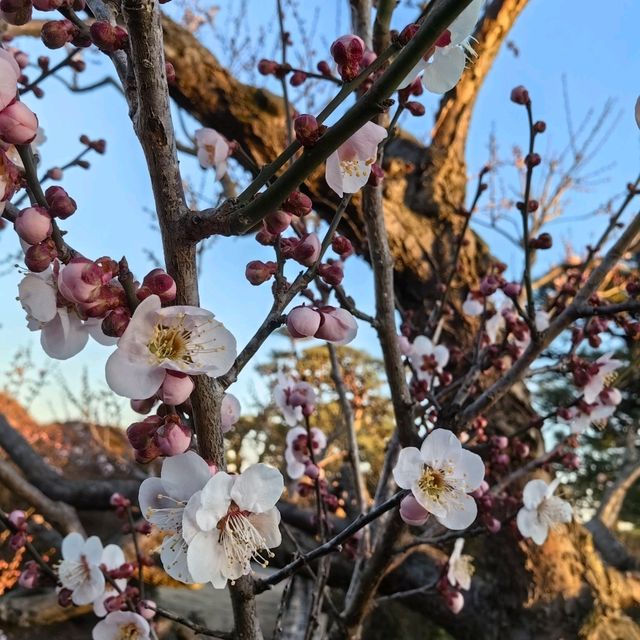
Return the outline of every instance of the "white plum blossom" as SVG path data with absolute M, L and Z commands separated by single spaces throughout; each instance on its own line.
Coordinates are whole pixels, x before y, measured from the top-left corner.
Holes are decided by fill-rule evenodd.
M 481 315 L 484 310 L 484 297 L 478 292 L 469 292 L 462 306 L 463 313 L 472 317 Z
M 402 88 L 412 83 L 419 74 L 423 73 L 422 81 L 426 89 L 432 93 L 441 94 L 445 93 L 454 87 L 460 79 L 464 70 L 468 55 L 475 55 L 469 41 L 479 17 L 484 0 L 473 0 L 469 6 L 453 21 L 449 27 L 439 38 L 431 55 L 427 54 L 426 58 L 421 59 L 399 87 Z
M 202 128 L 195 131 L 195 137 L 198 161 L 203 168 L 214 167 L 217 179 L 221 179 L 225 174 L 227 170 L 227 159 L 230 154 L 230 145 L 225 137 L 213 129 L 209 128 Z
M 93 628 L 92 635 L 92 640 L 149 640 L 150 636 L 150 628 L 146 619 L 137 613 L 128 611 L 116 611 L 109 614 Z
M 104 603 L 109 598 L 118 595 L 118 590 L 123 593 L 127 585 L 127 580 L 123 578 L 114 579 L 117 589 L 106 583 L 104 592 L 93 601 L 93 609 L 96 616 L 103 617 L 107 615 L 107 611 Z M 105 567 L 107 571 L 112 571 L 117 569 L 125 563 L 125 558 L 123 550 L 118 545 L 110 544 L 104 547 L 100 563 Z
M 520 533 L 525 537 L 531 538 L 536 544 L 541 545 L 546 541 L 549 529 L 555 529 L 559 524 L 571 522 L 572 516 L 572 509 L 569 503 L 557 496 L 553 495 L 560 482 L 558 478 L 549 484 L 540 479 L 535 479 L 528 482 L 523 491 L 523 506 L 517 514 L 517 525 Z
M 590 376 L 589 380 L 582 390 L 585 402 L 590 403 L 595 402 L 597 398 L 604 388 L 608 376 L 623 365 L 622 361 L 611 358 L 612 354 L 608 353 L 598 358 L 594 363 L 594 367 L 597 367 L 597 372 Z
M 79 605 L 90 604 L 105 592 L 105 578 L 100 566 L 103 553 L 103 546 L 98 536 L 91 536 L 85 540 L 83 536 L 76 532 L 72 532 L 63 539 L 61 549 L 62 559 L 57 568 L 59 579 L 63 587 L 72 591 L 71 599 L 74 604 Z
M 201 583 L 209 582 L 216 588 L 224 588 L 229 580 L 233 581 L 251 572 L 251 559 L 266 567 L 272 553 L 268 550 L 281 544 L 281 535 L 279 530 L 280 514 L 275 506 L 282 493 L 284 486 L 282 475 L 276 469 L 260 463 L 252 465 L 239 475 L 232 476 L 222 471 L 215 474 L 202 489 L 191 497 L 184 513 L 183 531 L 190 529 L 194 523 L 193 536 L 188 542 L 187 561 L 189 571 L 194 581 Z
M 192 451 L 188 451 L 182 454 L 166 458 L 163 463 L 160 478 L 147 478 L 142 482 L 139 492 L 139 503 L 142 516 L 167 534 L 162 543 L 160 555 L 165 570 L 172 578 L 185 583 L 193 582 L 187 566 L 187 544 L 194 531 L 194 525 L 190 525 L 187 519 L 187 529 L 183 531 L 185 508 L 190 498 L 204 487 L 211 477 L 211 471 L 205 460 Z
M 571 426 L 571 433 L 576 434 L 582 434 L 593 423 L 601 423 L 607 420 L 615 413 L 617 406 L 622 400 L 622 396 L 619 390 L 615 388 L 606 388 L 600 394 L 596 402 L 592 404 L 588 404 L 584 402 L 579 402 L 576 406 L 568 407 L 567 415 L 562 417 Z
M 118 341 L 116 350 L 107 361 L 106 370 L 107 383 L 116 394 L 132 399 L 152 397 L 164 381 L 166 370 L 178 371 L 190 375 L 204 374 L 214 377 L 223 375 L 229 371 L 236 357 L 236 341 L 232 334 L 207 310 L 190 306 L 175 306 L 162 308 L 158 295 L 151 295 L 141 302 L 135 311 L 124 333 Z
M 371 170 L 371 166 L 376 160 L 378 153 L 378 144 L 387 137 L 386 129 L 372 122 L 368 122 L 327 158 L 325 172 L 326 183 L 340 198 L 346 193 L 356 193 L 367 183 Z
M 241 405 L 238 399 L 232 393 L 225 393 L 221 405 L 221 421 L 223 434 L 227 432 L 236 424 L 240 417 L 241 413 Z
M 294 427 L 288 431 L 286 439 L 285 460 L 287 463 L 287 475 L 294 480 L 301 478 L 305 473 L 308 463 L 311 462 L 311 452 L 315 458 L 327 446 L 327 439 L 323 432 L 319 429 L 314 427 L 310 429 L 311 441 L 311 447 L 309 447 L 309 435 L 304 427 Z
M 477 513 L 477 506 L 475 501 L 469 494 L 479 487 L 483 481 L 485 469 L 481 458 L 476 454 L 463 449 L 459 440 L 452 432 L 445 429 L 435 429 L 425 439 L 420 449 L 413 447 L 406 447 L 401 450 L 393 474 L 396 482 L 402 489 L 410 489 L 417 502 L 427 511 L 433 514 L 442 525 L 450 529 L 458 530 L 467 528 L 475 520 Z
M 454 544 L 454 548 L 449 559 L 448 564 L 447 579 L 452 586 L 467 590 L 470 588 L 471 578 L 474 572 L 473 560 L 471 556 L 467 555 L 462 555 L 462 550 L 464 546 L 464 538 L 457 538 Z
M 303 381 L 298 381 L 291 377 L 278 372 L 278 381 L 273 390 L 274 398 L 275 403 L 281 411 L 288 426 L 292 427 L 298 424 L 302 420 L 304 413 L 304 408 L 311 408 L 315 405 L 316 399 L 315 391 L 311 385 Z
M 425 381 L 430 385 L 433 380 L 437 383 L 437 375 L 442 373 L 449 360 L 450 354 L 448 349 L 443 345 L 434 345 L 432 341 L 425 336 L 417 336 L 412 344 L 409 359 L 419 379 Z

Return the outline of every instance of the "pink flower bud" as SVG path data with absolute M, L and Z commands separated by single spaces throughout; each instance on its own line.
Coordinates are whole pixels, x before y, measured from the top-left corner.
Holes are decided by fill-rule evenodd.
M 47 210 L 42 207 L 34 206 L 21 210 L 17 216 L 14 225 L 15 230 L 19 237 L 27 243 L 31 245 L 35 245 L 41 243 L 51 235 L 52 231 L 52 226 L 51 219 Z
M 291 310 L 287 317 L 287 328 L 291 336 L 295 338 L 303 338 L 313 336 L 319 329 L 322 319 L 319 312 L 307 306 L 298 306 Z
M 79 33 L 79 29 L 69 20 L 65 19 L 63 20 L 49 21 L 44 24 L 41 31 L 41 38 L 46 47 L 52 49 L 60 48 L 72 41 Z
M 154 440 L 163 455 L 168 456 L 178 455 L 185 452 L 189 448 L 191 441 L 191 430 L 180 422 L 178 416 L 171 416 L 172 419 L 167 418 L 167 422 L 160 427 L 156 432 Z
M 35 138 L 38 128 L 38 120 L 34 113 L 22 102 L 14 102 L 0 112 L 0 138 L 10 144 L 25 144 L 30 142 Z
M 425 107 L 422 103 L 415 101 L 407 101 L 404 105 L 407 110 L 414 116 L 419 117 L 424 115 L 426 111 Z
M 23 531 L 19 531 L 10 537 L 9 541 L 9 545 L 12 550 L 16 551 L 22 548 L 26 544 L 27 540 L 27 534 Z
M 148 600 L 140 600 L 137 605 L 137 610 L 140 615 L 147 620 L 151 620 L 155 616 L 156 612 L 156 604 L 154 601 L 146 599 Z
M 248 263 L 245 270 L 245 276 L 252 285 L 257 286 L 269 280 L 276 271 L 277 267 L 276 263 L 270 261 L 265 263 L 259 260 L 255 260 Z
M 488 296 L 493 294 L 497 289 L 500 283 L 498 279 L 494 276 L 487 276 L 483 278 L 480 284 L 480 291 L 484 296 Z
M 155 396 L 150 398 L 144 399 L 132 399 L 130 402 L 131 409 L 137 413 L 145 415 L 149 413 L 158 399 Z
M 49 206 L 49 212 L 52 217 L 56 217 L 62 219 L 66 219 L 76 211 L 77 207 L 75 200 L 73 200 L 63 188 L 59 186 L 50 186 L 45 192 L 45 197 Z
M 406 336 L 402 335 L 398 335 L 396 339 L 398 346 L 400 350 L 401 354 L 407 357 L 411 354 L 412 350 L 412 346 L 409 340 Z
M 520 284 L 516 282 L 509 282 L 503 286 L 503 292 L 509 297 L 513 298 L 517 298 L 520 294 L 522 288 Z
M 493 436 L 492 440 L 492 444 L 498 449 L 502 450 L 507 448 L 509 444 L 509 439 L 505 436 Z
M 131 319 L 130 311 L 124 307 L 118 307 L 108 313 L 102 322 L 101 328 L 104 334 L 111 337 L 121 337 L 124 333 Z
M 51 239 L 48 239 L 40 243 L 29 247 L 25 253 L 25 264 L 30 271 L 37 273 L 44 271 L 51 265 L 51 263 L 57 254 L 55 247 L 55 245 Z
M 161 302 L 166 303 L 174 301 L 177 293 L 176 283 L 173 278 L 162 269 L 158 268 L 148 273 L 143 280 L 142 286 L 137 293 L 138 299 L 144 299 L 150 295 L 155 294 L 160 298 Z
M 316 66 L 317 70 L 322 74 L 326 76 L 332 76 L 332 74 L 330 66 L 327 61 L 321 60 Z
M 261 59 L 258 63 L 257 67 L 260 74 L 263 75 L 274 75 L 279 66 L 277 62 L 271 60 L 265 59 Z
M 90 33 L 93 43 L 101 50 L 105 52 L 110 53 L 126 48 L 128 41 L 128 33 L 121 27 L 105 21 L 96 21 L 90 27 Z
M 402 519 L 405 523 L 416 526 L 421 526 L 425 524 L 429 516 L 429 514 L 417 501 L 413 495 L 407 495 L 401 502 L 399 512 Z
M 412 23 L 403 28 L 399 35 L 398 40 L 401 45 L 406 45 L 415 35 L 419 29 L 420 25 Z
M 32 14 L 32 4 L 30 0 L 0 0 L 0 15 L 7 23 L 18 26 L 26 24 L 31 20 Z
M 124 608 L 125 603 L 123 597 L 119 595 L 115 596 L 110 596 L 104 600 L 104 606 L 105 610 L 109 613 L 120 611 Z
M 334 263 L 321 264 L 318 269 L 318 274 L 328 285 L 335 286 L 340 285 L 344 277 L 344 271 L 341 262 L 332 262 Z
M 291 257 L 299 263 L 310 268 L 317 261 L 320 255 L 321 244 L 317 234 L 313 233 L 304 236 L 292 252 Z
M 37 587 L 39 582 L 39 569 L 35 563 L 31 561 L 27 563 L 25 569 L 21 573 L 18 582 L 20 586 L 26 589 L 32 589 Z
M 339 254 L 342 260 L 344 260 L 348 257 L 354 252 L 352 243 L 346 237 L 342 236 L 335 236 L 332 241 L 332 247 L 333 251 Z
M 282 205 L 282 209 L 294 216 L 301 217 L 308 214 L 313 209 L 313 204 L 310 198 L 300 191 L 293 191 Z
M 161 401 L 169 405 L 179 405 L 185 402 L 191 394 L 194 388 L 194 382 L 188 375 L 172 371 L 167 371 L 164 381 L 157 393 Z
M 20 510 L 14 510 L 9 514 L 8 518 L 12 525 L 18 529 L 22 529 L 26 528 L 26 515 L 24 511 Z
M 296 138 L 301 145 L 305 147 L 310 147 L 316 144 L 326 127 L 321 126 L 313 115 L 303 114 L 295 118 L 293 125 Z
M 263 222 L 263 227 L 257 232 L 255 237 L 256 241 L 264 246 L 269 246 L 274 244 L 278 235 L 270 233 L 265 227 Z
M 461 611 L 464 606 L 464 598 L 461 592 L 456 590 L 452 590 L 447 593 L 445 597 L 445 601 L 447 606 L 452 613 L 456 615 Z
M 482 517 L 482 521 L 489 532 L 494 534 L 498 533 L 501 529 L 501 524 L 499 520 L 488 514 L 484 514 Z
M 319 477 L 320 473 L 319 467 L 310 461 L 306 463 L 304 472 L 310 479 L 315 480 Z
M 321 326 L 315 333 L 315 337 L 337 344 L 346 344 L 350 342 L 355 338 L 358 329 L 357 322 L 349 312 L 344 309 L 327 306 L 319 309 L 323 320 Z
M 277 235 L 285 231 L 289 226 L 291 222 L 291 214 L 281 210 L 279 210 L 266 216 L 264 221 L 267 231 L 272 234 Z
M 334 41 L 331 46 L 330 52 L 335 61 L 339 65 L 359 65 L 364 55 L 366 48 L 364 41 L 359 37 L 352 34 L 342 36 Z
M 241 413 L 241 406 L 239 401 L 233 394 L 227 393 L 224 394 L 221 406 L 221 421 L 223 434 L 224 433 L 228 432 L 239 420 Z
M 131 501 L 121 494 L 116 492 L 116 493 L 112 494 L 109 501 L 110 505 L 115 508 L 126 508 L 131 505 Z

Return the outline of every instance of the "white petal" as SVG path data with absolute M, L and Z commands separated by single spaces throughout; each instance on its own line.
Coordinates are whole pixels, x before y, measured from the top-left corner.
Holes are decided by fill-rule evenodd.
M 45 323 L 49 322 L 54 319 L 57 313 L 57 308 L 56 293 L 52 283 L 36 274 L 27 274 L 18 285 L 20 303 L 28 314 L 40 322 Z
M 83 546 L 82 553 L 90 564 L 98 565 L 101 561 L 103 552 L 103 546 L 99 536 L 90 536 L 85 542 Z
M 42 329 L 41 334 L 41 344 L 46 354 L 55 359 L 65 360 L 78 354 L 88 342 L 88 334 L 81 321 L 75 313 L 69 313 L 66 308 L 61 308 L 53 320 L 45 325 Z
M 462 451 L 462 446 L 458 438 L 450 431 L 446 429 L 434 429 L 427 437 L 422 444 L 420 452 L 423 460 L 432 467 L 440 469 L 444 468 L 445 464 L 450 464 L 455 465 Z
M 168 575 L 178 581 L 188 584 L 195 582 L 188 570 L 187 561 L 187 544 L 184 539 L 179 533 L 174 535 L 165 537 L 161 547 L 160 557 L 164 568 Z
M 113 570 L 118 568 L 125 563 L 125 557 L 122 548 L 115 544 L 109 544 L 104 547 L 100 563 L 105 565 L 108 570 Z
M 448 348 L 443 345 L 436 345 L 433 351 L 435 359 L 437 363 L 440 370 L 444 368 L 447 364 L 449 360 L 450 354 Z
M 523 504 L 528 509 L 536 509 L 547 496 L 548 487 L 547 483 L 540 479 L 535 479 L 528 482 L 523 491 Z
M 422 74 L 426 66 L 426 62 L 421 58 L 411 71 L 407 75 L 398 86 L 398 89 L 402 89 L 412 84 L 417 77 Z
M 195 583 L 202 583 L 211 582 L 217 589 L 222 581 L 223 588 L 226 584 L 226 579 L 223 575 L 223 570 L 227 569 L 227 559 L 222 544 L 218 543 L 219 537 L 219 531 L 214 531 L 210 532 L 202 532 L 196 535 L 189 545 L 187 553 L 187 565 Z
M 118 395 L 131 399 L 148 398 L 155 394 L 164 380 L 166 374 L 164 369 L 139 360 L 133 361 L 125 351 L 118 347 L 106 362 L 106 380 L 111 390 Z
M 196 512 L 196 522 L 201 529 L 208 531 L 215 529 L 218 523 L 227 513 L 231 503 L 231 492 L 234 485 L 237 481 L 236 476 L 232 476 L 222 471 L 220 471 L 211 477 L 202 490 L 200 501 L 200 506 Z
M 473 491 L 479 487 L 484 479 L 485 469 L 484 464 L 480 456 L 472 452 L 463 449 L 460 453 L 454 472 L 451 477 L 456 480 L 456 486 L 464 492 L 469 493 Z
M 118 341 L 118 345 L 122 348 L 126 348 L 127 343 L 132 342 L 141 342 L 146 344 L 151 337 L 157 320 L 157 313 L 161 308 L 161 303 L 158 295 L 150 295 L 139 304 L 134 313 L 124 333 Z
M 90 336 L 100 344 L 104 346 L 110 346 L 114 345 L 118 342 L 118 338 L 106 335 L 102 330 L 102 319 L 89 318 L 83 323 Z
M 277 547 L 282 543 L 282 537 L 279 528 L 281 517 L 280 513 L 276 507 L 262 513 L 255 513 L 250 515 L 248 519 L 256 528 L 265 539 L 266 545 L 269 549 Z
M 393 470 L 393 476 L 395 481 L 398 486 L 404 489 L 411 489 L 414 483 L 422 474 L 424 463 L 419 450 L 415 447 L 406 447 L 400 450 L 397 462 Z
M 325 178 L 328 185 L 339 197 L 343 197 L 344 193 L 343 184 L 343 177 L 340 168 L 340 162 L 338 152 L 336 151 L 327 158 L 325 165 Z
M 82 551 L 85 541 L 82 535 L 76 532 L 72 532 L 63 539 L 61 548 L 62 558 L 65 560 L 72 560 L 70 561 L 78 560 Z
M 523 537 L 531 538 L 536 544 L 541 545 L 545 542 L 548 532 L 548 527 L 539 521 L 537 514 L 537 511 L 528 509 L 524 507 L 518 512 L 516 521 L 518 528 Z
M 464 51 L 460 46 L 453 45 L 445 48 L 437 48 L 430 63 L 426 66 L 423 78 L 423 82 L 427 90 L 433 93 L 440 94 L 444 94 L 455 86 L 460 79 L 464 70 L 466 62 L 466 57 Z
M 462 42 L 473 33 L 476 25 L 478 21 L 484 0 L 473 0 L 451 24 L 449 28 L 451 36 L 451 43 L 458 44 Z
M 207 464 L 199 455 L 192 451 L 188 451 L 182 454 L 165 458 L 161 472 L 161 477 L 165 490 L 171 497 L 185 502 L 196 492 L 202 489 L 212 476 Z
M 81 605 L 90 604 L 100 596 L 105 591 L 105 579 L 103 573 L 99 568 L 95 567 L 90 569 L 89 574 L 89 578 L 84 580 L 82 584 L 73 590 L 71 598 L 73 603 L 77 605 Z
M 450 529 L 455 530 L 465 529 L 471 525 L 477 516 L 477 506 L 475 500 L 469 495 L 462 493 L 458 493 L 455 497 L 455 503 L 447 505 L 447 511 L 445 516 L 440 516 L 434 514 L 442 525 Z
M 273 508 L 281 496 L 284 488 L 284 483 L 282 475 L 278 470 L 263 463 L 250 465 L 239 477 L 231 490 L 231 497 L 241 509 L 254 513 L 259 513 L 267 511 Z

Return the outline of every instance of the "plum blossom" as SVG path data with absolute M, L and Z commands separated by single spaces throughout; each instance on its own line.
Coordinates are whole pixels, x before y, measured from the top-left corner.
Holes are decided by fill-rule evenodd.
M 572 509 L 569 503 L 557 496 L 553 495 L 560 482 L 557 478 L 550 485 L 540 479 L 535 479 L 528 482 L 523 491 L 523 506 L 517 514 L 517 525 L 520 532 L 524 537 L 530 537 L 536 544 L 541 545 L 546 541 L 549 529 L 555 529 L 559 524 L 571 522 L 572 516 Z
M 460 588 L 466 590 L 470 589 L 471 580 L 474 570 L 471 556 L 467 555 L 462 555 L 462 550 L 464 546 L 464 538 L 457 538 L 454 544 L 454 548 L 448 562 L 447 578 L 451 586 Z
M 195 137 L 197 149 L 197 156 L 202 168 L 214 167 L 217 179 L 221 179 L 225 174 L 227 170 L 227 159 L 230 154 L 230 146 L 225 137 L 213 129 L 209 128 L 202 128 L 195 131 Z
M 310 415 L 313 411 L 315 407 L 316 397 L 315 391 L 311 385 L 302 381 L 298 381 L 291 377 L 279 372 L 278 377 L 278 381 L 273 390 L 274 398 L 275 403 L 281 411 L 288 426 L 292 427 L 298 424 L 302 419 L 304 415 Z
M 595 403 L 589 404 L 583 401 L 578 402 L 576 406 L 570 407 L 560 415 L 571 426 L 571 433 L 578 434 L 582 433 L 593 423 L 604 422 L 615 413 L 617 406 L 622 401 L 622 396 L 619 390 L 615 388 L 607 388 L 602 391 Z
M 59 579 L 63 587 L 72 591 L 71 600 L 75 605 L 83 605 L 91 603 L 104 593 L 105 587 L 105 578 L 100 567 L 103 553 L 103 546 L 98 536 L 91 536 L 85 540 L 83 536 L 76 532 L 72 532 L 63 539 L 61 549 L 62 559 L 57 568 Z
M 206 374 L 212 377 L 224 375 L 233 364 L 236 354 L 236 340 L 221 322 L 215 320 L 212 313 L 198 307 L 178 306 L 162 308 L 158 295 L 149 295 L 136 309 L 124 333 L 118 342 L 116 351 L 110 356 L 106 366 L 107 383 L 116 394 L 133 399 L 150 397 L 156 393 L 165 379 L 166 370 L 178 371 L 190 375 Z
M 410 353 L 408 357 L 415 371 L 418 378 L 430 384 L 438 375 L 442 373 L 449 360 L 450 355 L 448 349 L 443 345 L 434 345 L 432 341 L 425 336 L 417 336 L 412 344 Z
M 414 526 L 421 526 L 425 524 L 429 516 L 429 512 L 424 509 L 417 501 L 411 493 L 403 498 L 400 505 L 399 513 L 403 521 L 408 524 Z
M 279 530 L 280 514 L 275 506 L 282 493 L 284 486 L 282 475 L 275 469 L 261 463 L 251 466 L 239 475 L 233 476 L 221 471 L 215 474 L 202 489 L 191 497 L 184 512 L 183 531 L 191 530 L 191 522 L 195 523 L 194 533 L 188 542 L 187 561 L 188 570 L 195 582 L 210 582 L 216 588 L 224 588 L 228 580 L 235 580 L 251 571 L 250 563 L 252 559 L 265 567 L 272 553 L 268 550 L 281 544 L 281 535 Z
M 206 462 L 192 450 L 182 454 L 167 458 L 163 462 L 160 478 L 147 478 L 142 482 L 139 492 L 139 501 L 141 513 L 144 518 L 168 534 L 164 539 L 161 546 L 160 557 L 166 572 L 173 578 L 185 583 L 190 583 L 194 581 L 187 567 L 187 545 L 195 531 L 195 523 L 185 517 L 185 508 L 190 498 L 204 487 L 211 477 L 211 471 Z
M 604 388 L 608 376 L 623 365 L 622 361 L 611 358 L 612 354 L 608 353 L 598 358 L 593 365 L 594 373 L 589 378 L 588 383 L 582 388 L 585 402 L 589 403 L 593 403 Z
M 137 613 L 128 611 L 116 611 L 109 614 L 93 628 L 92 635 L 92 640 L 149 640 L 150 636 L 150 628 L 146 619 Z
M 356 193 L 367 183 L 371 170 L 371 166 L 376 160 L 378 153 L 378 144 L 387 137 L 386 129 L 372 122 L 367 122 L 362 128 L 353 135 L 332 154 L 328 157 L 326 162 L 325 177 L 328 185 L 339 197 L 343 197 L 344 193 Z
M 479 292 L 470 291 L 462 306 L 463 313 L 472 317 L 481 315 L 484 310 L 484 296 Z
M 400 89 L 412 83 L 419 74 L 423 73 L 423 84 L 428 91 L 439 94 L 445 93 L 454 87 L 460 79 L 464 70 L 468 56 L 475 54 L 469 42 L 474 29 L 479 17 L 484 0 L 473 0 L 471 4 L 456 18 L 440 37 L 436 43 L 435 48 L 422 58 L 401 84 Z
M 123 550 L 117 545 L 113 544 L 109 544 L 104 548 L 100 562 L 105 567 L 107 571 L 112 571 L 122 566 L 125 562 L 125 558 Z M 104 592 L 97 597 L 93 602 L 93 609 L 96 616 L 103 617 L 107 615 L 107 611 L 105 607 L 105 602 L 108 598 L 118 596 L 118 591 L 112 586 L 107 584 Z M 124 577 L 113 580 L 120 592 L 123 592 L 127 585 L 127 581 Z
M 239 420 L 241 413 L 241 406 L 239 401 L 232 393 L 225 393 L 223 397 L 221 408 L 221 421 L 223 434 L 224 433 L 228 432 Z
M 467 528 L 476 518 L 477 508 L 475 501 L 469 494 L 480 486 L 484 477 L 484 464 L 478 455 L 463 449 L 459 439 L 451 432 L 444 429 L 435 429 L 425 439 L 420 449 L 413 447 L 405 447 L 400 452 L 398 461 L 393 471 L 395 481 L 402 489 L 410 489 L 417 502 L 427 511 L 433 514 L 443 526 L 455 530 Z
M 312 453 L 314 460 L 327 445 L 327 439 L 323 432 L 317 428 L 310 428 L 310 435 L 304 427 L 293 427 L 287 434 L 286 440 L 285 459 L 287 463 L 287 473 L 291 479 L 297 480 L 305 474 L 308 464 L 312 462 Z M 309 447 L 309 438 L 311 441 L 311 447 Z

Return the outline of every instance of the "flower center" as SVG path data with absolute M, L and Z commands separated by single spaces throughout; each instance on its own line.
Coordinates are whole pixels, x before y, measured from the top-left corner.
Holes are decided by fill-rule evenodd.
M 120 626 L 117 638 L 117 640 L 139 640 L 142 636 L 138 627 L 135 623 L 131 623 L 124 625 Z
M 78 561 L 63 560 L 58 567 L 58 573 L 61 581 L 65 587 L 73 590 L 77 588 L 84 582 L 90 578 L 90 568 L 85 556 L 83 554 Z
M 556 529 L 560 523 L 564 521 L 565 510 L 564 507 L 564 501 L 556 496 L 551 496 L 551 497 L 544 499 L 540 504 L 537 509 L 538 518 L 541 523 L 552 529 Z
M 438 371 L 438 364 L 433 354 L 432 354 L 422 356 L 423 362 L 420 368 L 423 371 L 432 373 Z
M 248 518 L 246 512 L 240 511 L 236 505 L 232 504 L 228 513 L 223 519 L 219 521 L 217 527 L 220 531 L 219 540 L 223 547 L 229 568 L 238 565 L 243 568 L 247 567 L 252 559 L 264 567 L 268 566 L 270 558 L 274 556 L 267 548 L 266 540 Z
M 342 173 L 349 176 L 364 177 L 366 173 L 361 166 L 361 162 L 357 159 L 352 159 L 348 160 L 340 160 L 340 166 Z M 364 163 L 367 168 L 374 162 L 374 158 L 368 158 Z
M 159 324 L 154 327 L 154 331 L 152 337 L 147 346 L 149 350 L 155 357 L 158 361 L 167 360 L 181 361 L 191 364 L 192 360 L 189 350 L 189 341 L 192 333 L 180 324 L 176 326 L 168 326 Z
M 419 489 L 430 498 L 435 501 L 439 501 L 443 494 L 450 490 L 450 486 L 447 482 L 443 471 L 435 469 L 426 464 L 418 483 Z

